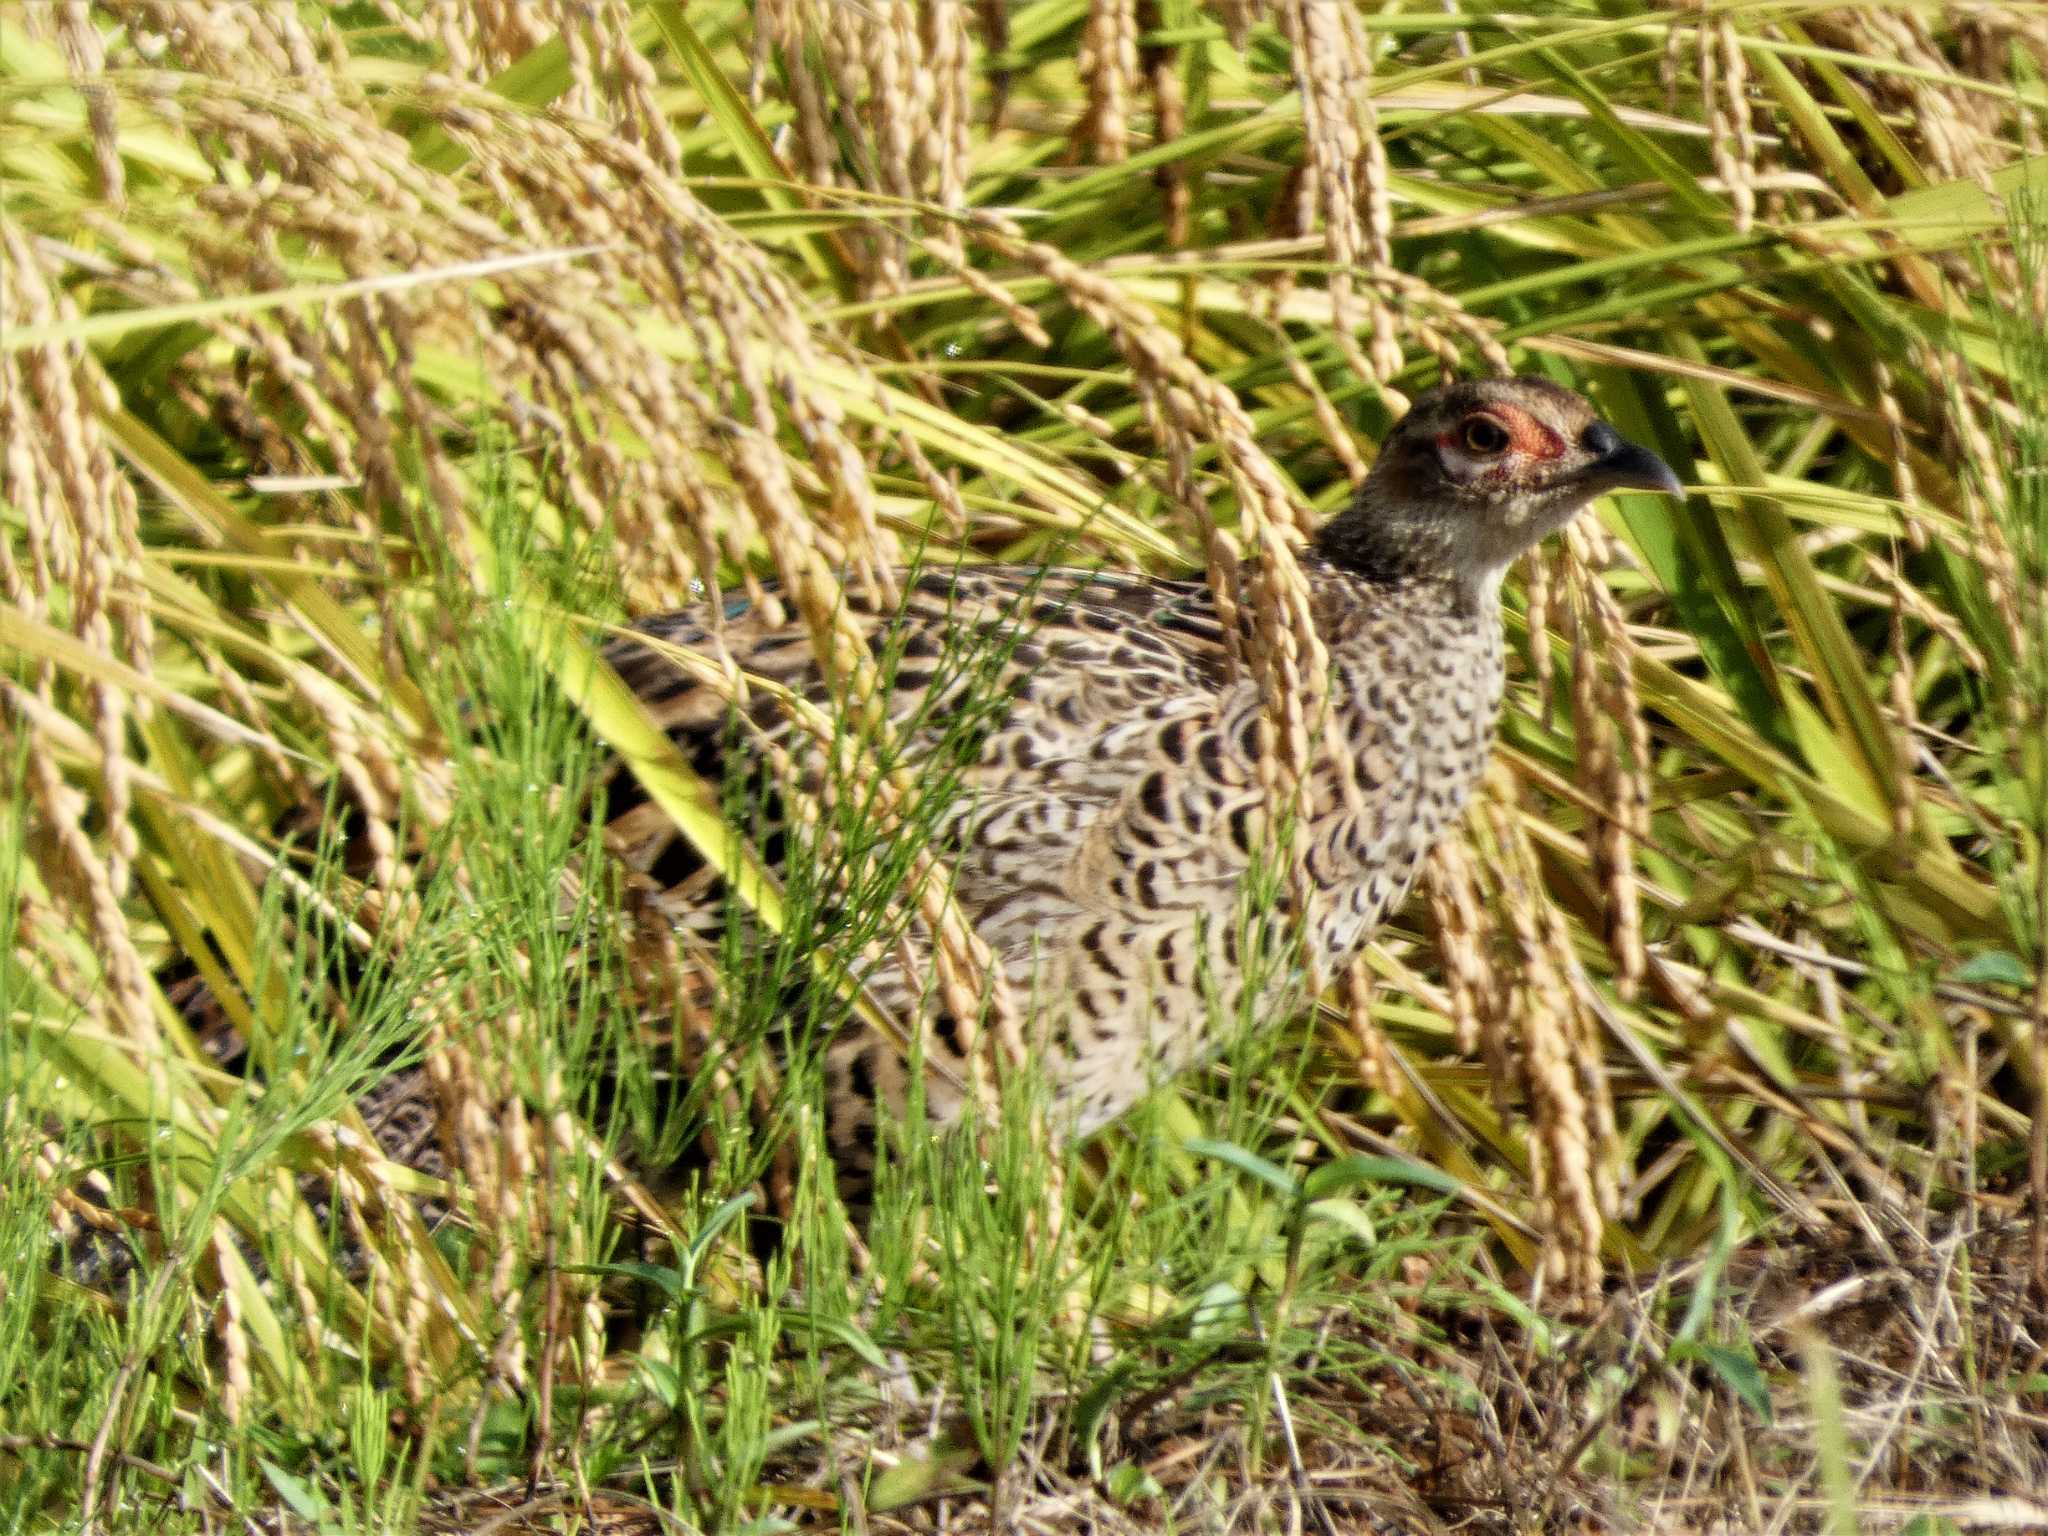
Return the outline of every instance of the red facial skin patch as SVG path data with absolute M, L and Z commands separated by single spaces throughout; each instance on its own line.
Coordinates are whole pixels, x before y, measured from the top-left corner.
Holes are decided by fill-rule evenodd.
M 1504 462 L 1514 453 L 1529 459 L 1543 461 L 1558 459 L 1565 452 L 1566 444 L 1556 432 L 1519 408 L 1504 404 L 1489 407 L 1484 414 L 1501 424 L 1509 434 L 1509 443 L 1498 457 Z M 1438 437 L 1440 447 L 1457 449 L 1460 453 L 1471 454 L 1464 444 L 1464 432 L 1468 418 Z
M 1510 448 L 1536 459 L 1547 460 L 1561 457 L 1567 447 L 1563 438 L 1552 429 L 1518 408 L 1504 406 L 1495 413 L 1509 426 L 1511 437 Z
M 1485 414 L 1507 429 L 1507 444 L 1487 474 L 1491 476 L 1516 454 L 1539 462 L 1562 457 L 1565 452 L 1565 440 L 1528 413 L 1513 406 L 1489 406 Z M 1473 418 L 1467 417 L 1435 439 L 1441 449 L 1452 449 L 1467 457 L 1478 457 L 1464 445 L 1464 428 Z

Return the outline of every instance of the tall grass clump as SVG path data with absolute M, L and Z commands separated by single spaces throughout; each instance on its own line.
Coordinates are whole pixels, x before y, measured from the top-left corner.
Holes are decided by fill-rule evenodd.
M 107 0 L 12 12 L 0 27 L 0 911 L 0 1528 L 429 1527 L 719 1529 L 1357 1524 L 1362 1510 L 1425 1528 L 1789 1528 L 2043 1518 L 2039 1296 L 2047 1294 L 2048 354 L 2043 352 L 2048 31 L 2017 7 L 1612 9 L 1568 2 L 1513 16 L 1315 0 L 239 5 Z M 1689 498 L 1617 497 L 1509 577 L 1511 684 L 1498 759 L 1476 807 L 1364 963 L 1078 1149 L 1051 1145 L 1030 1105 L 1031 1041 L 950 893 L 943 810 L 1000 694 L 965 644 L 936 765 L 910 762 L 884 710 L 893 659 L 849 644 L 830 693 L 763 738 L 759 682 L 693 662 L 733 699 L 734 776 L 708 780 L 639 709 L 599 654 L 618 621 L 699 601 L 770 607 L 852 642 L 843 593 L 893 601 L 905 565 L 1054 560 L 1205 578 L 1252 618 L 1280 801 L 1305 767 L 1324 684 L 1296 560 L 1302 533 L 1351 495 L 1388 423 L 1447 370 L 1548 373 L 1683 470 Z M 885 1135 L 870 1208 L 851 1221 L 825 1166 L 820 1053 L 854 1027 L 922 1046 L 866 994 L 875 954 L 902 939 L 981 1041 L 969 1133 Z M 733 892 L 722 934 L 680 934 L 607 843 L 608 808 L 642 799 Z

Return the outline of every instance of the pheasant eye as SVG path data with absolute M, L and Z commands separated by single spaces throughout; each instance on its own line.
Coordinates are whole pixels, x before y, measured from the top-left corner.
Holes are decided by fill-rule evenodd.
M 1467 419 L 1463 429 L 1463 441 L 1466 448 L 1474 453 L 1491 456 L 1502 452 L 1509 445 L 1510 435 L 1504 426 L 1492 416 L 1479 415 Z

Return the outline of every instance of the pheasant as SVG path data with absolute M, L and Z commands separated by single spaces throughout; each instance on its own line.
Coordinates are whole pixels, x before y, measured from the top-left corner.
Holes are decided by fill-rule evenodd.
M 1215 1051 L 1229 1021 L 1274 1003 L 1272 970 L 1248 956 L 1239 898 L 1258 861 L 1265 800 L 1258 771 L 1259 689 L 1230 663 L 1231 643 L 1207 584 L 1079 569 L 985 565 L 905 574 L 901 608 L 847 601 L 877 654 L 889 658 L 887 710 L 911 757 L 935 753 L 969 695 L 997 700 L 956 766 L 960 791 L 939 819 L 934 842 L 954 861 L 956 901 L 988 944 L 1040 1047 L 1054 1114 L 1082 1136 L 1118 1117 L 1153 1085 Z M 1488 758 L 1504 681 L 1499 589 L 1506 566 L 1605 492 L 1626 488 L 1677 495 L 1681 484 L 1661 458 L 1625 440 L 1575 392 L 1530 377 L 1457 382 L 1420 397 L 1390 435 L 1353 503 L 1321 529 L 1302 565 L 1330 668 L 1328 720 L 1296 814 L 1313 896 L 1298 920 L 1305 970 L 1330 975 L 1348 962 L 1405 895 L 1425 855 L 1463 807 Z M 745 670 L 820 703 L 830 696 L 807 630 L 742 606 L 726 615 L 695 608 L 644 620 L 607 657 L 701 773 L 716 780 L 745 741 L 722 697 L 677 665 L 671 648 L 722 648 Z M 725 925 L 723 885 L 658 808 L 622 779 L 611 798 L 613 844 L 656 891 L 661 913 L 685 931 L 715 936 Z M 843 1174 L 871 1166 L 878 1120 L 904 1106 L 906 1065 L 897 1043 L 853 1029 L 826 1051 L 828 1131 Z M 968 1075 L 960 1021 L 920 993 L 900 958 L 882 959 L 866 979 L 869 996 L 903 1022 L 926 1018 L 926 1113 L 939 1124 L 958 1116 Z M 788 727 L 768 704 L 754 706 L 756 729 L 787 740 Z M 986 662 L 947 666 L 969 642 Z
M 1489 755 L 1504 679 L 1499 588 L 1506 566 L 1600 495 L 1617 488 L 1680 494 L 1680 481 L 1659 457 L 1626 441 L 1573 392 L 1537 378 L 1458 382 L 1420 397 L 1390 435 L 1353 503 L 1324 526 L 1301 562 L 1330 669 L 1325 729 L 1298 803 L 1298 847 L 1313 889 L 1305 910 L 1280 913 L 1299 946 L 1277 966 L 1239 910 L 1260 862 L 1266 795 L 1258 774 L 1260 693 L 1231 663 L 1232 638 L 1205 583 L 1076 569 L 986 565 L 905 574 L 900 608 L 846 600 L 885 668 L 887 714 L 909 754 L 955 787 L 931 834 L 954 868 L 956 901 L 989 946 L 1038 1043 L 1056 1119 L 1081 1136 L 1118 1117 L 1152 1086 L 1215 1051 L 1236 1019 L 1272 1014 L 1306 975 L 1336 973 L 1403 899 L 1429 849 L 1462 809 Z M 741 730 L 721 695 L 675 661 L 675 648 L 721 648 L 748 672 L 821 704 L 830 696 L 807 630 L 743 604 L 719 616 L 699 607 L 645 620 L 608 649 L 608 660 L 705 777 L 749 776 L 772 796 L 759 744 L 792 748 L 790 723 L 766 690 Z M 720 878 L 622 767 L 613 767 L 608 834 L 654 919 L 713 954 L 730 917 Z M 827 1127 L 842 1194 L 861 1203 L 880 1124 L 907 1103 L 906 1061 L 894 1040 L 856 1028 L 826 1046 Z M 866 995 L 899 1024 L 926 1023 L 926 1115 L 941 1124 L 959 1117 L 969 1079 L 961 1022 L 920 992 L 898 949 L 862 978 Z M 359 1105 L 388 1158 L 434 1173 L 445 1168 L 427 1074 L 415 1067 L 388 1078 Z M 168 985 L 193 1026 L 227 1065 L 244 1045 L 197 972 L 188 967 Z M 69 1237 L 59 1263 L 80 1282 L 114 1284 L 133 1262 L 128 1245 L 90 1228 Z M 782 874 L 789 839 L 771 825 L 760 852 Z

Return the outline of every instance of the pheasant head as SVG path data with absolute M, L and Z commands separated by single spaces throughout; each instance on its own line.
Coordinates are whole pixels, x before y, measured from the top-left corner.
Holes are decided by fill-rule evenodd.
M 1320 531 L 1317 548 L 1333 564 L 1375 581 L 1448 580 L 1476 601 L 1491 601 L 1507 565 L 1603 494 L 1624 488 L 1680 495 L 1682 483 L 1659 456 L 1622 438 L 1580 395 L 1538 377 L 1463 380 L 1420 396 L 1389 436 L 1353 504 Z

